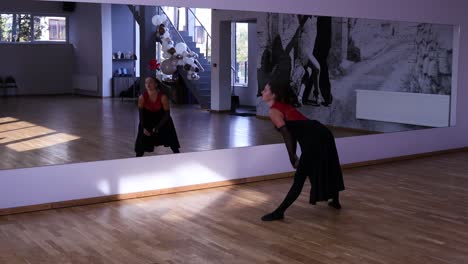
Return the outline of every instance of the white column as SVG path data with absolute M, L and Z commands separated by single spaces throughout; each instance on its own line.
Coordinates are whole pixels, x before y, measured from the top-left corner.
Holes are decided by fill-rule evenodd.
M 111 4 L 101 4 L 101 13 L 102 45 L 102 67 L 101 71 L 102 81 L 101 80 L 102 87 L 101 89 L 102 93 L 102 97 L 108 97 L 112 96 L 112 86 L 111 82 L 112 78 L 112 20 L 112 8 Z
M 211 85 L 212 89 L 211 96 L 211 105 L 212 109 L 217 111 L 230 110 L 231 104 L 231 30 L 231 21 L 224 21 L 222 22 L 212 24 L 212 32 L 214 32 L 212 40 L 212 60 Z M 213 21 L 219 21 L 214 19 L 213 19 Z

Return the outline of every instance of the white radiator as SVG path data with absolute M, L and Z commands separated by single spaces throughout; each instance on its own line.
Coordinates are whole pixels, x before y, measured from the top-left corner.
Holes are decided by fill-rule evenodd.
M 450 95 L 425 94 L 417 93 L 395 92 L 367 90 L 356 90 L 356 119 L 363 119 L 408 124 L 433 127 L 445 127 L 449 126 L 450 107 Z
M 90 91 L 94 92 L 98 92 L 98 79 L 97 75 L 73 75 L 73 84 L 72 82 L 73 89 L 78 90 Z

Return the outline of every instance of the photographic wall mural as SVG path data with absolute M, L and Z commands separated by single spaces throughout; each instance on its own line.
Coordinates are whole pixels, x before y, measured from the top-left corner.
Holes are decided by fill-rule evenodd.
M 269 13 L 259 16 L 258 27 L 258 54 L 257 69 L 259 94 L 270 75 L 278 76 L 285 81 L 283 85 L 299 109 L 310 118 L 318 120 L 328 125 L 380 132 L 390 132 L 431 127 L 430 122 L 426 125 L 396 120 L 392 122 L 384 117 L 380 120 L 373 120 L 355 117 L 360 103 L 355 100 L 359 91 L 376 91 L 389 93 L 375 93 L 375 98 L 397 95 L 409 98 L 413 94 L 432 95 L 437 100 L 449 101 L 452 85 L 453 26 L 434 24 L 365 19 Z M 265 114 L 265 106 L 259 105 L 259 112 Z M 446 106 L 448 120 L 449 110 Z M 410 109 L 408 115 L 412 114 Z

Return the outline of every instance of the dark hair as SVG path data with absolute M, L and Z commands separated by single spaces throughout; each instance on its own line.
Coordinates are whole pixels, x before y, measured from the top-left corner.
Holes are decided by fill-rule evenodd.
M 279 78 L 274 76 L 269 79 L 265 84 L 270 86 L 271 93 L 275 95 L 275 101 L 276 101 L 289 104 L 291 103 L 291 99 L 287 92 L 290 89 L 288 80 L 282 80 Z
M 156 88 L 157 90 L 161 90 L 162 86 L 163 86 L 160 80 L 153 76 L 147 76 L 147 78 L 149 78 L 153 80 L 156 84 Z

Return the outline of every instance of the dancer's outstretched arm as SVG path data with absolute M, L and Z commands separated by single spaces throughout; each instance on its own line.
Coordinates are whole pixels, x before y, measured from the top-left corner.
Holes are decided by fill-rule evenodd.
M 166 95 L 162 95 L 161 100 L 164 111 L 163 117 L 161 119 L 154 129 L 154 132 L 157 133 L 159 129 L 165 125 L 169 120 L 170 116 L 170 109 L 169 100 L 167 96 Z
M 139 119 L 140 125 L 141 125 L 143 129 L 143 133 L 147 136 L 150 136 L 151 134 L 144 126 L 144 115 L 143 111 L 144 107 L 144 100 L 143 96 L 140 96 L 138 100 Z
M 275 109 L 270 109 L 270 118 L 274 124 L 279 130 L 283 137 L 288 153 L 291 164 L 293 168 L 297 168 L 298 162 L 298 158 L 296 154 L 297 145 L 297 141 L 287 128 L 284 119 L 284 115 L 279 111 Z
M 283 137 L 288 153 L 291 164 L 293 168 L 297 168 L 298 158 L 296 154 L 297 145 L 297 141 L 292 135 L 287 128 L 285 124 L 283 127 L 279 128 L 279 130 Z

